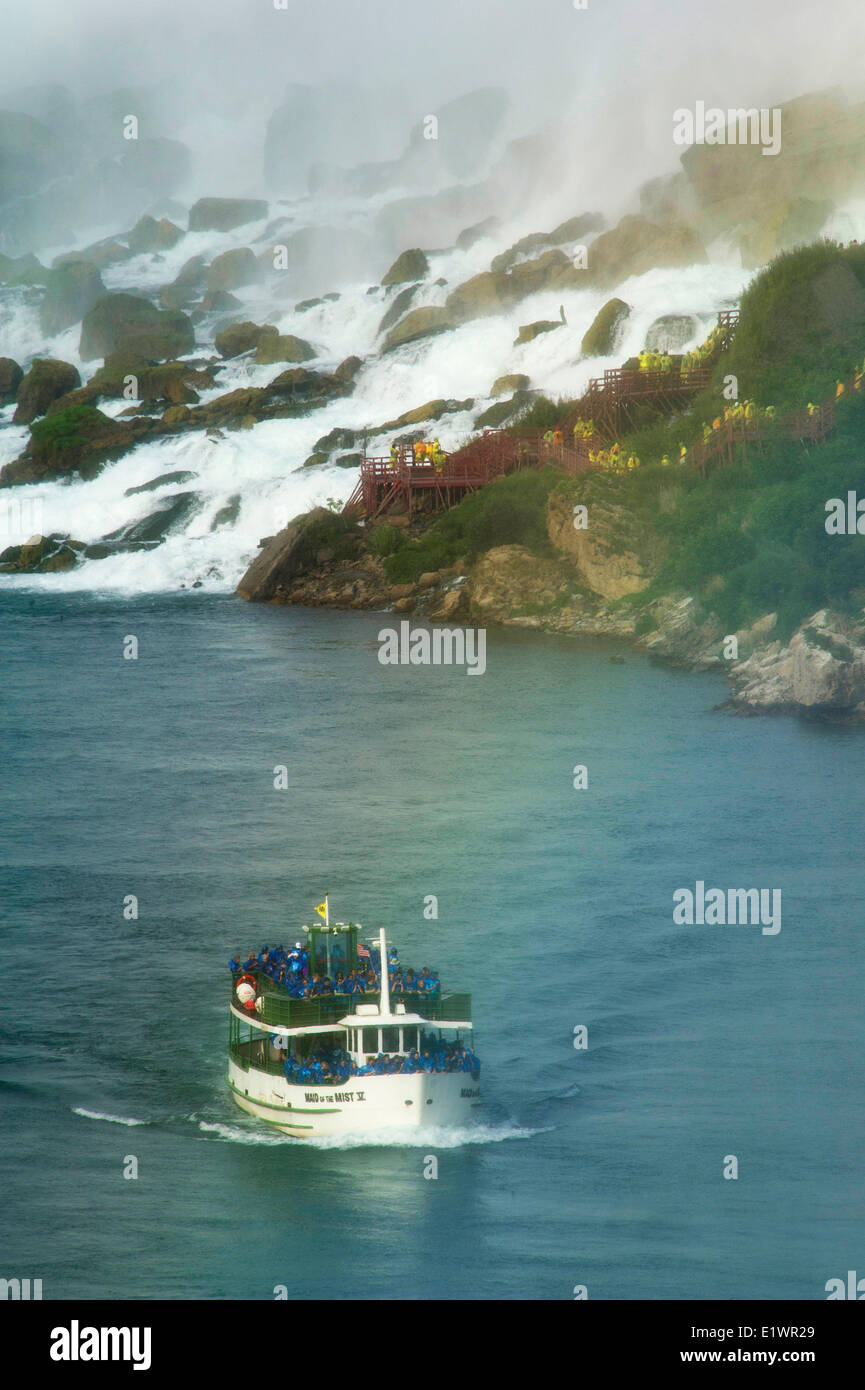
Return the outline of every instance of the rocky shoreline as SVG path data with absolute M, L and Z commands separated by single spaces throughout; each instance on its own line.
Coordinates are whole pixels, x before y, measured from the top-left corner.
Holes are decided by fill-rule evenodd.
M 551 634 L 614 639 L 659 660 L 687 670 L 724 673 L 732 690 L 724 707 L 740 715 L 793 714 L 841 722 L 865 723 L 865 625 L 826 608 L 814 613 L 787 638 L 778 636 L 776 614 L 765 614 L 747 628 L 730 634 L 699 600 L 687 594 L 667 594 L 638 609 L 619 600 L 647 585 L 648 578 L 634 553 L 608 550 L 606 564 L 601 563 L 602 544 L 582 548 L 582 565 L 571 549 L 541 557 L 521 545 L 501 545 L 488 550 L 470 564 L 465 558 L 447 568 L 422 574 L 416 583 L 390 584 L 382 560 L 373 553 L 362 529 L 320 507 L 294 520 L 276 536 L 268 538 L 238 585 L 237 593 L 249 601 L 388 612 L 461 625 L 497 625 L 527 628 Z M 558 503 L 552 498 L 547 520 L 552 537 L 561 537 L 556 521 Z

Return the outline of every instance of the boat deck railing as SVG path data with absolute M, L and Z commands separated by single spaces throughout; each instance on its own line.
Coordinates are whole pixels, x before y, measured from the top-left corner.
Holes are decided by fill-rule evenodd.
M 249 1014 L 250 1022 L 295 1027 L 337 1023 L 340 1018 L 356 1012 L 358 1005 L 381 1005 L 381 992 L 347 995 L 328 995 L 301 999 L 292 997 L 264 972 L 256 974 L 257 985 L 262 1001 L 262 1011 Z M 391 1009 L 398 1003 L 404 1004 L 406 1013 L 414 1013 L 428 1021 L 471 1019 L 471 995 L 467 993 L 446 993 L 436 996 L 412 993 L 391 994 Z M 232 1001 L 237 1004 L 232 981 Z M 374 1026 L 375 1015 L 370 1017 L 370 1026 Z

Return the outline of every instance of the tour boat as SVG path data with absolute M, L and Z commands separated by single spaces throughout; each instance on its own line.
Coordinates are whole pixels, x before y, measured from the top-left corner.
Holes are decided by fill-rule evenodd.
M 228 1084 L 240 1108 L 291 1136 L 305 1138 L 371 1132 L 400 1127 L 464 1125 L 480 1104 L 479 1063 L 469 1045 L 473 1037 L 470 995 L 462 993 L 391 993 L 385 930 L 366 948 L 358 939 L 360 924 L 326 923 L 304 928 L 303 955 L 309 979 L 351 975 L 372 961 L 372 952 L 379 948 L 380 980 L 377 991 L 351 995 L 330 993 L 298 999 L 261 966 L 233 974 L 230 1013 Z M 337 1067 L 323 1066 L 321 1056 L 339 1059 Z

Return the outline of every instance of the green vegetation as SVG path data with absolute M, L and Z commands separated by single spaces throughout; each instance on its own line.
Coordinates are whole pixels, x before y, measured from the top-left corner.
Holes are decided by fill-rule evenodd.
M 393 583 L 415 582 L 422 573 L 451 566 L 460 556 L 472 559 L 497 545 L 522 544 L 537 554 L 548 555 L 552 553 L 546 530 L 546 503 L 551 490 L 560 479 L 554 469 L 530 470 L 511 474 L 466 497 L 459 505 L 442 514 L 422 537 L 410 541 L 399 535 L 401 544 L 383 560 L 387 577 Z
M 375 528 L 370 537 L 368 544 L 369 550 L 378 557 L 383 558 L 393 554 L 400 546 L 403 540 L 400 530 L 396 527 L 385 523 Z
M 93 429 L 104 423 L 105 417 L 94 407 L 86 405 L 77 405 L 34 422 L 31 427 L 32 442 L 40 451 L 55 450 L 59 453 L 65 453 L 71 449 L 78 449 L 86 445 Z

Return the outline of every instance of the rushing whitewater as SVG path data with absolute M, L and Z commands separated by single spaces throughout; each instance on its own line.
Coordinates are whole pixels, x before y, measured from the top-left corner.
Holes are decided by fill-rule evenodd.
M 308 339 L 316 352 L 311 368 L 330 372 L 350 354 L 364 359 L 353 393 L 301 418 L 267 421 L 214 438 L 201 430 L 142 444 L 91 481 L 40 483 L 0 491 L 0 546 L 23 542 L 35 534 L 61 533 L 86 544 L 148 516 L 179 487 L 170 481 L 151 491 L 125 495 L 165 473 L 187 470 L 197 499 L 195 508 L 157 548 L 86 561 L 70 572 L 2 577 L 4 585 L 55 591 L 153 592 L 195 587 L 211 591 L 231 591 L 265 536 L 272 535 L 294 516 L 316 505 L 342 503 L 355 487 L 356 469 L 330 464 L 303 468 L 316 440 L 337 426 L 372 435 L 382 424 L 433 398 L 474 398 L 472 410 L 444 416 L 428 428 L 451 450 L 471 435 L 474 418 L 491 403 L 490 386 L 503 373 L 526 372 L 533 387 L 553 397 L 577 397 L 591 377 L 640 350 L 650 323 L 663 314 L 693 314 L 699 327 L 684 351 L 704 338 L 719 309 L 736 301 L 753 273 L 724 261 L 721 246 L 713 264 L 648 272 L 612 288 L 543 292 L 524 300 L 508 313 L 472 321 L 457 329 L 382 355 L 378 326 L 395 293 L 364 283 L 320 285 L 318 294 L 336 289 L 341 297 L 300 313 L 261 285 L 234 291 L 243 305 L 229 313 L 212 314 L 198 324 L 195 356 L 214 354 L 214 333 L 227 322 L 250 319 Z M 172 280 L 190 255 L 212 258 L 236 246 L 266 247 L 265 220 L 225 233 L 189 233 L 168 253 L 139 255 L 102 273 L 108 291 L 154 291 Z M 26 369 L 33 357 L 49 355 L 75 364 L 85 382 L 101 364 L 79 359 L 80 323 L 49 340 L 42 335 L 36 310 L 18 288 L 0 291 L 0 354 L 14 357 Z M 410 307 L 442 304 L 452 288 L 488 267 L 527 227 L 512 224 L 468 249 L 429 252 L 430 272 Z M 595 314 L 613 293 L 633 306 L 614 358 L 581 358 L 581 341 Z M 217 388 L 200 393 L 204 403 L 239 387 L 268 385 L 285 366 L 255 366 L 246 356 L 224 363 Z M 13 404 L 0 411 L 0 466 L 13 460 L 25 446 L 29 430 L 12 424 Z M 558 317 L 563 308 L 567 325 L 519 347 L 513 346 L 519 325 Z M 295 207 L 296 227 L 337 221 L 335 208 L 306 199 Z M 396 432 L 376 435 L 370 449 L 384 454 Z M 102 399 L 100 410 L 118 415 L 130 402 Z M 360 224 L 363 214 L 353 205 L 342 210 L 342 223 Z M 851 209 L 844 226 L 858 224 L 863 208 Z

